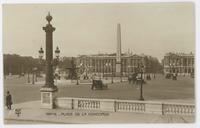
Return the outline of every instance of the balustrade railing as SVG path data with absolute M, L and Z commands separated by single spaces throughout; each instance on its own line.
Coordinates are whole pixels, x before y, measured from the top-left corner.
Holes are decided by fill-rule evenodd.
M 184 104 L 163 104 L 163 110 L 162 110 L 164 115 L 167 114 L 174 114 L 178 115 L 176 114 L 181 115 L 193 115 L 195 112 L 195 107 L 194 105 Z
M 78 108 L 81 109 L 99 109 L 100 107 L 100 101 L 92 100 L 88 100 L 78 99 Z
M 166 115 L 168 114 L 181 115 L 194 115 L 195 113 L 195 105 L 193 104 L 169 103 L 165 103 L 146 101 L 140 101 L 124 100 L 104 99 L 98 99 L 80 98 L 58 98 L 57 101 L 58 108 L 59 107 L 71 109 L 77 109 L 96 110 L 104 111 L 121 112 L 126 112 L 145 113 L 154 113 Z
M 141 103 L 131 102 L 116 102 L 116 111 L 123 111 L 138 112 L 145 112 L 145 103 Z

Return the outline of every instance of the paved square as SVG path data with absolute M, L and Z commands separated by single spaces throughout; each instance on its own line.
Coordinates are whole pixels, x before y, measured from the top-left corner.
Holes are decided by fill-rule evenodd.
M 179 76 L 177 81 L 172 81 L 174 80 L 167 79 L 162 75 L 156 75 L 156 79 L 152 79 L 151 81 L 147 81 L 147 82 L 148 83 L 143 85 L 143 95 L 145 99 L 145 100 L 162 101 L 180 100 L 181 102 L 185 102 L 194 103 L 195 96 L 194 92 L 194 79 L 189 77 L 187 77 Z M 66 83 L 60 84 L 58 86 L 58 97 L 73 97 L 96 98 L 115 99 L 138 100 L 140 95 L 140 90 L 139 85 L 131 85 L 127 82 L 123 82 L 123 83 L 118 82 L 113 84 L 111 84 L 111 80 L 109 85 L 108 83 L 108 89 L 106 90 L 91 90 L 91 85 L 78 85 Z M 27 84 L 27 79 L 26 77 L 23 77 L 19 78 L 8 78 L 4 80 L 4 91 L 5 91 L 9 90 L 12 94 L 14 103 L 18 103 L 35 100 L 40 100 L 40 93 L 39 89 L 44 85 L 37 85 Z

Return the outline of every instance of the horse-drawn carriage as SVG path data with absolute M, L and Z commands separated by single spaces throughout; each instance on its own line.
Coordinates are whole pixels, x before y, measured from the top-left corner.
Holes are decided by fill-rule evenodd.
M 173 75 L 172 73 L 167 73 L 165 77 L 167 79 L 171 79 Z
M 134 84 L 141 84 L 142 81 L 143 84 L 147 83 L 143 80 L 145 79 L 142 79 L 140 74 L 135 73 L 133 74 L 132 74 L 128 76 L 128 80 L 131 85 L 131 83 Z
M 94 90 L 103 90 L 108 88 L 106 84 L 104 84 L 102 80 L 94 80 L 92 81 L 92 85 L 91 89 Z

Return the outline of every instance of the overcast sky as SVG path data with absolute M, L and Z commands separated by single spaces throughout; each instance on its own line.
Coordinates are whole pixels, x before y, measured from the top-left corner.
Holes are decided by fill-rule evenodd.
M 195 48 L 195 26 L 194 5 L 191 3 L 156 3 L 152 4 L 144 3 L 141 4 L 56 4 L 42 5 L 37 4 L 27 5 L 3 5 L 3 53 L 17 54 L 25 56 L 29 56 L 38 57 L 38 51 L 41 46 L 45 49 L 45 33 L 41 28 L 47 24 L 47 22 L 45 18 L 49 10 L 53 17 L 52 24 L 56 29 L 53 36 L 54 48 L 58 45 L 61 51 L 61 56 L 76 56 L 81 54 L 111 53 L 116 52 L 117 37 L 117 23 L 121 23 L 122 52 L 126 52 L 129 48 L 134 54 L 140 54 L 142 53 L 156 57 L 161 60 L 166 52 L 183 52 L 187 53 L 194 52 Z

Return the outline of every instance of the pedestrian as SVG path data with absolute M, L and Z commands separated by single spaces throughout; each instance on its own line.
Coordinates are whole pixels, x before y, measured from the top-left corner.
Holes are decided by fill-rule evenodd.
M 6 100 L 6 105 L 9 111 L 10 110 L 11 110 L 12 101 L 12 97 L 9 91 L 7 91 Z

